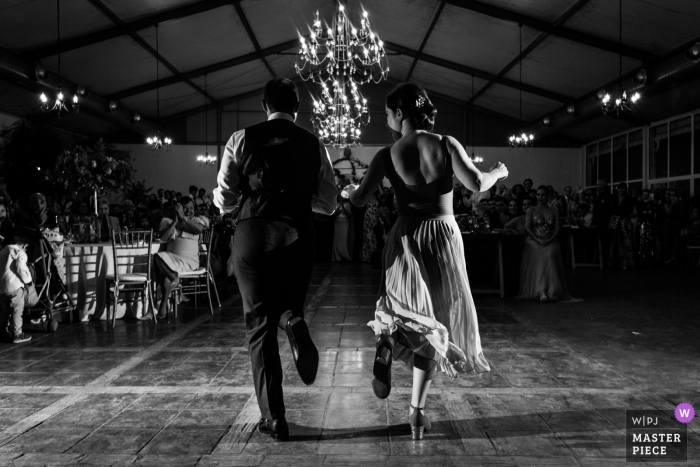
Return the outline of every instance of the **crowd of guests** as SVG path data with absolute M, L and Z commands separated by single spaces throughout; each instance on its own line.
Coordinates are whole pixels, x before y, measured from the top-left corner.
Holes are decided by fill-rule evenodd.
M 657 264 L 682 264 L 681 259 L 685 253 L 685 245 L 700 245 L 700 200 L 697 196 L 682 200 L 675 189 L 629 190 L 626 183 L 618 183 L 611 188 L 605 180 L 599 180 L 596 189 L 573 190 L 569 185 L 559 192 L 552 186 L 540 186 L 546 191 L 544 203 L 557 214 L 561 224 L 582 228 L 601 229 L 606 267 L 624 268 L 647 267 Z M 384 239 L 397 219 L 397 207 L 392 187 L 378 187 L 372 199 L 365 208 L 355 208 L 346 200 L 339 197 L 333 223 L 332 261 L 366 261 L 378 266 Z M 453 198 L 455 215 L 470 215 L 490 229 L 506 229 L 528 234 L 526 227 L 526 213 L 531 209 L 542 205 L 532 178 L 509 187 L 504 184 L 495 185 L 487 192 L 473 193 L 457 181 Z M 339 186 L 350 181 L 341 179 Z

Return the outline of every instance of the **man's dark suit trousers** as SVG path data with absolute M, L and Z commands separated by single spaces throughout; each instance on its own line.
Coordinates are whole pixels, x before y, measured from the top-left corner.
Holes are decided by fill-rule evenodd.
M 262 417 L 269 419 L 278 419 L 285 415 L 282 386 L 283 374 L 277 338 L 278 327 L 284 330 L 289 318 L 303 316 L 304 303 L 314 262 L 314 237 L 311 225 L 299 228 L 282 221 L 275 221 L 262 218 L 249 218 L 238 222 L 234 238 L 234 271 L 242 299 L 255 390 Z

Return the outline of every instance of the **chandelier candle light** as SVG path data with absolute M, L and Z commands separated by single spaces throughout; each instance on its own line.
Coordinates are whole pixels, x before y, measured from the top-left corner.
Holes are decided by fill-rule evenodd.
M 54 104 L 50 104 L 49 99 L 43 91 L 40 96 L 40 107 L 43 112 L 57 111 L 57 115 L 60 119 L 61 112 L 76 113 L 79 111 L 79 105 L 78 94 L 73 95 L 72 100 L 67 100 L 63 93 L 60 82 L 61 78 L 61 65 L 60 42 L 60 0 L 57 0 L 57 43 L 58 51 L 57 55 L 58 65 L 58 74 L 59 82 Z M 84 87 L 83 89 L 84 93 L 86 93 Z
M 208 150 L 208 119 L 207 96 L 207 73 L 204 76 L 204 93 L 205 103 L 204 107 L 205 121 L 205 142 L 206 146 L 205 150 L 205 154 L 198 155 L 196 159 L 198 164 L 204 166 L 215 166 L 217 159 L 214 155 L 209 155 Z
M 164 149 L 170 151 L 172 143 L 172 139 L 167 136 L 161 138 L 159 131 L 156 135 L 147 137 L 146 142 L 146 147 L 150 150 Z M 160 121 L 159 106 L 159 51 L 158 28 L 158 23 L 155 24 L 156 54 L 156 96 L 157 116 L 157 120 Z
M 523 59 L 522 54 L 522 24 L 519 24 L 519 120 L 522 126 L 522 63 Z M 511 135 L 509 138 L 509 143 L 512 148 L 519 148 L 521 147 L 526 148 L 531 145 L 534 140 L 534 136 L 531 134 L 527 135 L 524 131 L 521 135 Z
M 604 115 L 613 112 L 618 114 L 622 111 L 628 111 L 637 108 L 641 96 L 637 91 L 629 98 L 623 89 L 622 82 L 622 0 L 619 0 L 619 46 L 620 50 L 619 57 L 619 81 L 617 97 L 613 100 L 610 94 L 603 89 L 598 92 L 596 97 L 601 100 L 601 109 Z
M 301 45 L 295 64 L 296 71 L 304 81 L 310 80 L 322 86 L 322 94 L 319 100 L 314 99 L 312 122 L 319 136 L 325 144 L 335 147 L 346 147 L 360 144 L 361 126 L 369 124 L 369 114 L 367 102 L 360 92 L 359 85 L 371 82 L 378 83 L 388 77 L 389 67 L 383 43 L 370 28 L 368 13 L 364 10 L 359 29 L 355 28 L 348 19 L 343 5 L 339 5 L 331 26 L 324 30 L 317 10 L 309 36 L 300 36 Z

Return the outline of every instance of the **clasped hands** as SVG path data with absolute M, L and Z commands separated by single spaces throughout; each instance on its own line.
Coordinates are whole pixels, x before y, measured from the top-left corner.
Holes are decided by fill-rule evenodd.
M 350 195 L 354 192 L 359 188 L 359 185 L 355 184 L 350 184 L 343 188 L 341 192 L 341 197 L 345 199 L 349 199 Z

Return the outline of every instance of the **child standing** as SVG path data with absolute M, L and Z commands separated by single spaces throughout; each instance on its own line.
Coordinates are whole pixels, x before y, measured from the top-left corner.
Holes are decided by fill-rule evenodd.
M 16 344 L 27 342 L 32 338 L 23 333 L 22 328 L 23 322 L 22 318 L 25 302 L 25 287 L 32 284 L 32 278 L 27 265 L 27 257 L 26 250 L 29 240 L 25 235 L 15 233 L 13 242 L 4 247 L 0 252 L 0 335 L 4 334 Z

